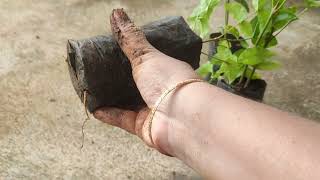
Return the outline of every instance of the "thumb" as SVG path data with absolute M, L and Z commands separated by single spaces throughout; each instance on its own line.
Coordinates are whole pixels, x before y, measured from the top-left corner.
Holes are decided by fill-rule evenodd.
M 148 59 L 149 58 L 144 59 L 140 58 L 142 56 L 148 53 L 156 51 L 156 50 L 147 40 L 143 32 L 137 27 L 135 25 L 130 19 L 123 9 L 114 9 L 111 15 L 110 19 L 111 29 L 114 37 L 123 51 L 129 59 L 133 68 L 138 65 L 142 63 L 143 61 Z

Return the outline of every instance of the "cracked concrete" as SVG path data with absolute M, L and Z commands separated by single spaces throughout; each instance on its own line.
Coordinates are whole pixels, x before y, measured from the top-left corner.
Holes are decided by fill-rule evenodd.
M 197 4 L 197 0 L 176 0 L 172 1 L 166 0 L 159 1 L 155 0 L 44 0 L 1 0 L 0 5 L 0 64 L 0 142 L 0 179 L 200 179 L 197 174 L 177 160 L 163 156 L 143 145 L 140 140 L 120 130 L 94 120 L 90 120 L 86 127 L 85 147 L 81 153 L 79 149 L 81 142 L 81 126 L 85 114 L 82 106 L 72 87 L 64 60 L 66 56 L 65 40 L 84 38 L 109 32 L 108 16 L 113 8 L 124 7 L 139 25 L 169 15 L 182 15 L 186 17 L 191 13 L 193 7 Z M 300 21 L 293 24 L 280 36 L 280 45 L 277 50 L 284 67 L 278 71 L 264 73 L 268 86 L 264 103 L 316 120 L 320 120 L 320 57 L 320 40 L 319 36 L 320 28 L 320 11 L 313 11 L 305 14 Z M 224 19 L 219 8 L 212 24 L 214 27 Z

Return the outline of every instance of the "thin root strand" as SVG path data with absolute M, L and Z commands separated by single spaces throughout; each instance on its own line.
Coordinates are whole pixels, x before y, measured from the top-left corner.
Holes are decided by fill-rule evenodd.
M 85 135 L 84 130 L 85 126 L 88 121 L 89 120 L 90 120 L 89 114 L 86 107 L 87 101 L 87 91 L 84 91 L 83 94 L 83 102 L 86 115 L 86 119 L 84 121 L 82 125 L 82 143 L 80 149 L 81 150 L 82 150 L 84 146 Z

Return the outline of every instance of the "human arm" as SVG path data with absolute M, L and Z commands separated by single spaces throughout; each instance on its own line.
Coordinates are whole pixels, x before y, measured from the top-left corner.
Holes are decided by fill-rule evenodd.
M 182 81 L 189 79 L 199 78 L 189 65 L 165 55 L 155 49 L 148 43 L 143 34 L 129 19 L 122 10 L 115 10 L 111 17 L 112 30 L 119 44 L 130 60 L 133 70 L 134 79 L 140 92 L 147 105 L 134 111 L 125 110 L 107 107 L 95 112 L 95 117 L 110 124 L 117 126 L 137 135 L 150 146 L 156 148 L 161 152 L 178 158 L 194 169 L 207 179 L 319 179 L 320 160 L 317 153 L 320 152 L 320 144 L 317 139 L 320 134 L 320 127 L 317 123 L 293 116 L 286 113 L 262 104 L 254 102 L 226 92 L 216 87 L 203 82 L 196 82 L 187 84 L 168 95 L 157 110 L 152 122 L 151 134 L 153 141 L 148 137 L 147 125 L 149 120 L 148 116 L 155 103 L 164 91 Z

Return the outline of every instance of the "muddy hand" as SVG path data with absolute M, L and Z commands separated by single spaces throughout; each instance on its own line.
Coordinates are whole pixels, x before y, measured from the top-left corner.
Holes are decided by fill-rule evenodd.
M 165 90 L 184 80 L 196 78 L 199 78 L 190 65 L 186 63 L 167 56 L 156 49 L 149 43 L 141 30 L 135 26 L 123 9 L 117 9 L 112 12 L 110 20 L 113 34 L 121 48 L 129 59 L 132 66 L 133 77 L 142 96 L 148 107 L 143 108 L 137 112 L 112 108 L 107 107 L 96 111 L 94 114 L 96 118 L 110 124 L 124 129 L 131 133 L 136 134 L 145 141 L 148 145 L 157 149 L 163 153 L 170 151 L 167 140 L 167 120 L 171 118 L 165 107 L 160 107 L 161 116 L 155 116 L 152 126 L 152 137 L 154 145 L 150 140 L 146 131 L 147 116 L 157 100 Z

